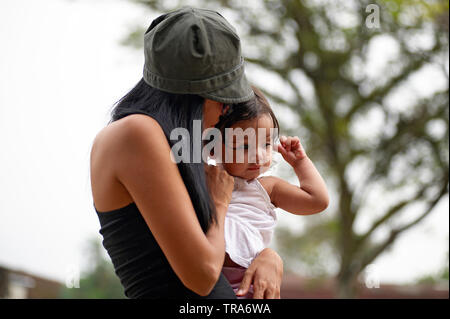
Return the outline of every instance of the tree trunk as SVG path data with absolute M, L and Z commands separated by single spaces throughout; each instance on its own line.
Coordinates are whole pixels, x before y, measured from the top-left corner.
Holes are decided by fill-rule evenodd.
M 352 299 L 356 297 L 357 295 L 356 287 L 355 282 L 356 275 L 350 273 L 352 272 L 347 269 L 341 269 L 340 273 L 339 274 L 336 279 L 337 279 L 337 285 L 336 289 L 337 297 L 341 299 Z

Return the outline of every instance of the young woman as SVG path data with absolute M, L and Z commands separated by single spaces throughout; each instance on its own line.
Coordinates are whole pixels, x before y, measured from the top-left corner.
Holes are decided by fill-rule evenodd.
M 234 29 L 221 15 L 214 11 L 186 7 L 160 16 L 154 20 L 145 34 L 144 43 L 145 62 L 143 78 L 132 90 L 121 99 L 113 110 L 111 121 L 95 138 L 91 152 L 91 181 L 94 204 L 100 223 L 103 242 L 128 297 L 135 298 L 236 298 L 229 283 L 221 273 L 225 254 L 224 221 L 234 183 L 232 176 L 219 167 L 193 162 L 174 163 L 171 157 L 171 147 L 175 142 L 170 139 L 170 132 L 176 128 L 185 128 L 193 136 L 193 120 L 202 120 L 202 129 L 214 127 L 223 111 L 223 103 L 238 103 L 254 99 L 254 94 L 245 77 L 239 38 Z M 252 282 L 254 288 L 254 298 L 278 298 L 282 274 L 282 260 L 273 250 L 264 249 L 247 269 L 241 288 L 244 295 Z

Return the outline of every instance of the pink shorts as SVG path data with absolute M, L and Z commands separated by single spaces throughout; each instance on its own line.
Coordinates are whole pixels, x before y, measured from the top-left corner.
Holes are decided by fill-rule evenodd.
M 235 293 L 237 292 L 240 286 L 242 279 L 243 279 L 246 268 L 242 267 L 222 267 L 222 272 L 227 279 L 231 285 Z M 237 296 L 238 299 L 253 299 L 253 285 L 251 284 L 248 291 L 246 295 L 242 296 Z

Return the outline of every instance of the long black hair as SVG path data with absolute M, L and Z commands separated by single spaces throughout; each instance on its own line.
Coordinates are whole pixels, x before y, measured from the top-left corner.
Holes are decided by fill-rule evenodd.
M 156 120 L 162 128 L 169 144 L 171 148 L 178 141 L 172 141 L 170 138 L 171 131 L 176 128 L 184 128 L 188 130 L 190 138 L 189 140 L 190 154 L 193 154 L 193 120 L 203 120 L 203 110 L 204 98 L 193 94 L 175 94 L 162 91 L 150 86 L 142 79 L 129 92 L 113 105 L 111 113 L 111 119 L 108 124 L 118 120 L 128 115 L 135 114 L 145 114 L 150 116 Z M 181 162 L 177 164 L 178 168 L 189 194 L 202 229 L 205 233 L 211 222 L 216 219 L 216 211 L 207 187 L 206 176 L 203 162 L 195 163 L 191 160 L 189 163 Z

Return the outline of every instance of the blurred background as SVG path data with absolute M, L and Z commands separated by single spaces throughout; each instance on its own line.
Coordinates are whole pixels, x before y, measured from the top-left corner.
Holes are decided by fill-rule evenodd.
M 141 79 L 144 59 L 142 48 L 144 31 L 159 14 L 187 5 L 217 10 L 235 27 L 241 37 L 248 78 L 266 93 L 281 124 L 281 134 L 299 136 L 308 154 L 324 178 L 330 190 L 331 204 L 325 212 L 310 216 L 295 216 L 278 209 L 279 221 L 272 246 L 284 260 L 285 267 L 281 298 L 448 298 L 449 262 L 449 202 L 448 191 L 449 155 L 449 2 L 437 0 L 289 0 L 267 1 L 198 0 L 186 1 L 78 0 L 1 0 L 0 6 L 0 298 L 124 298 L 122 289 L 101 243 L 98 220 L 93 207 L 89 176 L 89 153 L 95 135 L 107 124 L 111 107 Z M 299 184 L 293 170 L 277 155 L 273 174 Z

